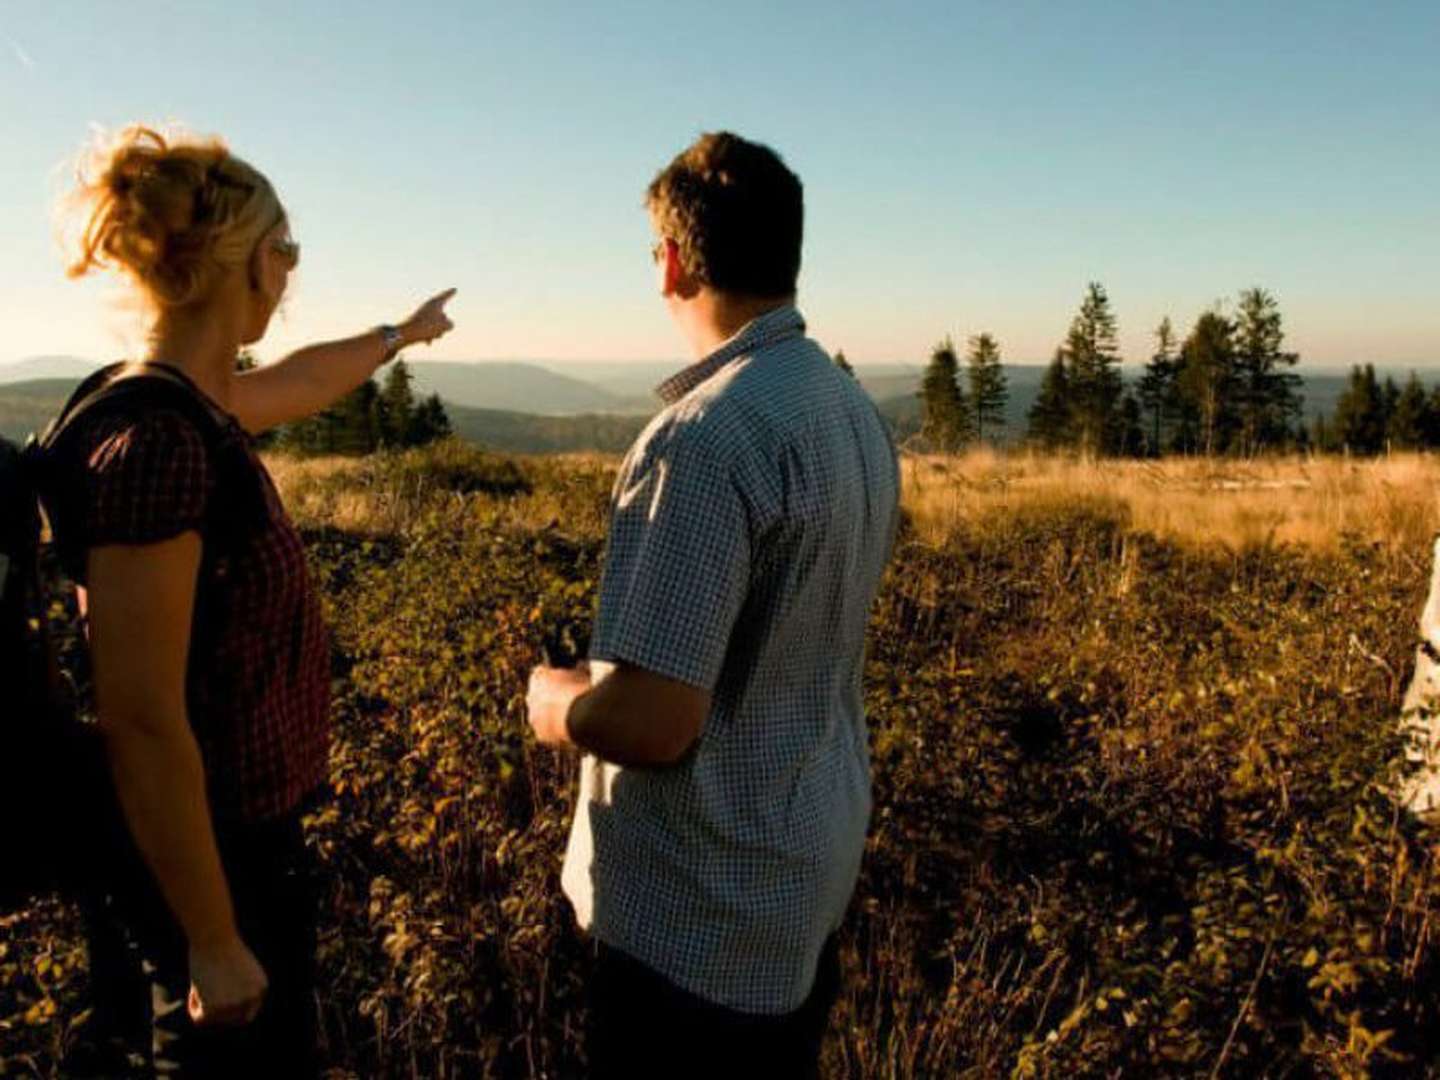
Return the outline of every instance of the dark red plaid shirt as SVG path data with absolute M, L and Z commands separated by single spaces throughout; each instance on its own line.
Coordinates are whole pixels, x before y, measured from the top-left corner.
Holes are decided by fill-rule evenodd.
M 247 435 L 232 418 L 212 456 L 195 426 L 178 412 L 159 410 L 142 416 L 110 415 L 79 421 L 73 460 L 77 475 L 71 546 L 154 543 L 194 530 L 206 537 L 216 499 L 253 506 L 227 543 L 209 538 L 197 589 L 197 612 L 211 610 L 213 618 L 198 616 L 192 631 L 186 701 L 205 765 L 211 808 L 217 819 L 254 823 L 292 812 L 325 782 L 328 756 L 329 658 L 327 634 L 307 569 L 303 545 Z M 223 490 L 215 456 L 253 469 L 256 489 L 246 503 L 236 492 Z

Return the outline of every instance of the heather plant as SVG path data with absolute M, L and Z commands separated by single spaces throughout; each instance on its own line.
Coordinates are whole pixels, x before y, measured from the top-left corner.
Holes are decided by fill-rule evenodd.
M 908 463 L 907 522 L 873 619 L 866 680 L 876 807 L 861 884 L 843 934 L 846 982 L 824 1055 L 828 1077 L 1434 1076 L 1440 1048 L 1440 981 L 1430 913 L 1439 894 L 1432 836 L 1398 812 L 1388 793 L 1402 754 L 1396 720 L 1428 572 L 1415 521 L 1366 532 L 1342 514 L 1325 542 L 1225 542 L 1222 532 L 1156 527 L 1155 492 L 1120 467 L 1026 464 L 1033 486 L 996 458 Z M 307 824 L 324 869 L 321 1000 L 326 1054 L 340 1077 L 579 1077 L 582 988 L 590 958 L 557 884 L 574 791 L 574 761 L 535 747 L 523 725 L 523 677 L 546 644 L 580 651 L 594 601 L 612 464 L 602 459 L 509 460 L 445 444 L 402 454 L 278 465 L 335 626 L 332 798 Z M 70 912 L 53 902 L 0 918 L 0 1073 L 52 1076 L 84 1001 L 85 963 Z M 1393 473 L 1347 472 L 1328 497 L 1363 501 L 1396 478 Z M 1196 489 L 1179 469 L 1167 479 L 1188 498 L 1246 497 L 1219 485 Z

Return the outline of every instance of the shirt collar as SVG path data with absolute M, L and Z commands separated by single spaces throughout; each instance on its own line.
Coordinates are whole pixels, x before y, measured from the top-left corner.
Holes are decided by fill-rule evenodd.
M 692 390 L 707 380 L 733 359 L 799 335 L 805 331 L 805 322 L 798 310 L 792 304 L 785 304 L 766 312 L 752 320 L 704 358 L 661 383 L 654 392 L 667 404 L 674 404 Z

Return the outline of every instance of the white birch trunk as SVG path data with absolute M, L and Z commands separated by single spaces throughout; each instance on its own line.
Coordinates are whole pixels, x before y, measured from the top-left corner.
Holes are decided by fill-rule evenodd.
M 1420 764 L 1419 771 L 1407 778 L 1402 791 L 1402 800 L 1414 813 L 1427 816 L 1440 814 L 1440 666 L 1423 647 L 1417 649 L 1415 673 L 1405 697 L 1402 712 L 1402 723 L 1411 737 L 1407 758 Z M 1436 537 L 1429 595 L 1420 618 L 1419 631 L 1422 642 L 1429 642 L 1440 654 L 1440 537 Z

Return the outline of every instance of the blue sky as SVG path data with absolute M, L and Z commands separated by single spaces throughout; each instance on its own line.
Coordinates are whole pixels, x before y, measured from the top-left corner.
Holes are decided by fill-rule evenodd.
M 428 291 L 457 284 L 456 334 L 435 348 L 436 358 L 658 359 L 683 352 L 654 291 L 641 193 L 652 174 L 701 130 L 729 128 L 777 147 L 806 183 L 808 235 L 800 298 L 815 337 L 863 362 L 921 361 L 937 337 L 993 331 L 1011 361 L 1044 361 L 1059 341 L 1089 279 L 1106 283 L 1119 316 L 1127 360 L 1143 360 L 1161 315 L 1186 327 L 1202 309 L 1256 283 L 1278 294 L 1293 344 L 1312 363 L 1440 364 L 1440 7 L 1431 2 L 772 4 L 192 3 L 0 3 L 0 327 L 0 362 L 36 353 L 122 354 L 131 321 L 98 284 L 64 280 L 47 210 L 91 124 L 175 120 L 224 137 L 277 183 L 305 252 L 294 292 L 261 355 L 398 317 Z

